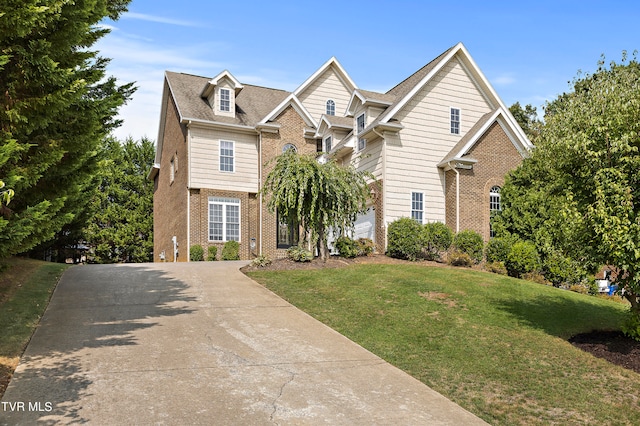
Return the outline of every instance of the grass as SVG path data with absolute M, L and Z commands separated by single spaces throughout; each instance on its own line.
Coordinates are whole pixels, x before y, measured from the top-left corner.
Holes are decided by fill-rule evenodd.
M 68 267 L 66 265 L 21 258 L 11 258 L 3 262 L 0 266 L 0 329 L 1 333 L 0 344 L 0 397 L 2 396 L 23 352 L 31 337 L 46 307 L 54 289 L 62 273 Z
M 597 329 L 619 329 L 627 308 L 624 304 L 480 271 L 415 265 L 358 265 L 345 268 L 302 271 L 253 271 L 250 276 L 295 305 L 490 423 L 495 425 L 538 424 L 640 424 L 640 375 L 587 354 L 569 344 L 566 339 L 576 334 Z

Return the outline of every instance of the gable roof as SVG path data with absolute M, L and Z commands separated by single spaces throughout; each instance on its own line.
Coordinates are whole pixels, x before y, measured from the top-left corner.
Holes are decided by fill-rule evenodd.
M 224 70 L 214 78 L 207 82 L 201 94 L 202 97 L 208 97 L 211 93 L 215 87 L 221 80 L 226 78 L 231 82 L 234 89 L 236 96 L 240 90 L 242 90 L 243 86 L 228 70 Z
M 497 122 L 503 129 L 505 133 L 519 153 L 524 157 L 530 148 L 524 141 L 517 137 L 517 130 L 520 130 L 519 126 L 514 127 L 506 115 L 505 110 L 499 107 L 488 113 L 484 114 L 464 136 L 460 140 L 443 159 L 437 166 L 445 169 L 452 162 L 474 163 L 478 161 L 467 156 L 473 147 L 493 124 Z M 527 138 L 526 142 L 530 143 Z
M 258 124 L 263 125 L 274 119 L 290 106 L 292 106 L 303 119 L 308 126 L 312 126 L 316 129 L 317 124 L 308 111 L 299 100 L 296 95 L 292 93 L 288 96 L 277 106 L 264 117 Z
M 508 124 L 521 145 L 529 149 L 533 148 L 533 144 L 529 140 L 499 96 L 470 55 L 466 48 L 461 42 L 441 54 L 425 66 L 391 89 L 386 94 L 396 95 L 396 101 L 381 114 L 371 127 L 381 124 L 392 122 L 396 114 L 409 103 L 412 98 L 434 78 L 454 57 L 458 59 L 465 70 L 470 76 L 492 108 L 501 110 L 501 115 Z
M 326 62 L 315 72 L 296 89 L 294 90 L 293 94 L 297 96 L 299 95 L 310 86 L 327 70 L 331 67 L 334 67 L 338 75 L 349 88 L 351 90 L 357 89 L 357 86 L 339 62 L 335 57 L 332 57 Z

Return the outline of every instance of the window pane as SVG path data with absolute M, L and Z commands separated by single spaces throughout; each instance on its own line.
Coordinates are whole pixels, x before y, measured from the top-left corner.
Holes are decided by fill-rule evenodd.
M 335 102 L 332 100 L 328 100 L 326 103 L 326 114 L 329 115 L 335 115 Z
M 229 90 L 225 89 L 221 89 L 220 92 L 220 110 L 223 111 L 230 111 L 230 94 Z
M 412 192 L 411 216 L 415 220 L 422 223 L 423 219 L 423 194 L 418 192 Z
M 223 226 L 222 205 L 220 204 L 209 204 L 209 240 L 216 241 L 223 241 L 223 234 L 222 230 Z
M 456 108 L 451 108 L 451 133 L 454 134 L 459 134 L 460 132 L 460 110 Z
M 220 144 L 220 171 L 234 172 L 234 146 L 233 142 L 221 141 Z

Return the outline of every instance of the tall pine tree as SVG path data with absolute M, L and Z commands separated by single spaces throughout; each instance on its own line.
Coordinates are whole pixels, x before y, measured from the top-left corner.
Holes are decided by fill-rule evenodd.
M 52 238 L 65 226 L 81 215 L 87 204 L 86 190 L 94 185 L 99 151 L 102 142 L 111 130 L 119 125 L 115 117 L 120 106 L 130 97 L 134 90 L 131 84 L 118 86 L 114 78 L 105 78 L 105 68 L 108 61 L 90 48 L 109 31 L 97 24 L 106 17 L 117 19 L 131 0 L 5 0 L 0 13 L 0 165 L 0 177 L 14 193 L 11 205 L 4 208 L 0 221 L 0 257 L 24 252 Z

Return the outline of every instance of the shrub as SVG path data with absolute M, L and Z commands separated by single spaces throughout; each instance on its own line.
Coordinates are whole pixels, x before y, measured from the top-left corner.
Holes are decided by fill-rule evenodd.
M 487 262 L 506 262 L 508 256 L 512 246 L 517 241 L 517 237 L 507 236 L 509 237 L 499 237 L 491 238 L 487 243 L 485 249 L 485 256 Z
M 469 254 L 456 250 L 452 250 L 448 255 L 448 264 L 454 266 L 459 266 L 470 267 L 473 265 L 474 261 Z
M 222 250 L 222 254 L 221 256 L 222 260 L 240 260 L 239 251 L 239 243 L 236 241 L 227 241 L 224 245 Z
M 346 258 L 355 258 L 358 254 L 359 250 L 358 243 L 352 239 L 346 236 L 342 236 L 337 238 L 334 244 L 339 253 L 340 256 Z
M 217 247 L 215 246 L 209 246 L 208 248 L 208 252 L 207 261 L 216 261 L 217 259 Z
M 422 254 L 422 250 L 425 245 L 425 234 L 423 226 L 413 219 L 407 218 L 401 218 L 389 224 L 387 233 L 388 237 L 387 254 L 391 257 L 412 260 L 417 260 Z
M 368 256 L 372 254 L 373 254 L 375 246 L 374 241 L 368 238 L 360 238 L 357 240 L 358 248 L 358 256 Z
M 540 284 L 548 285 L 552 284 L 545 278 L 545 276 L 539 272 L 535 271 L 531 272 L 525 273 L 522 275 L 522 279 L 532 282 Z
M 637 314 L 632 311 L 629 311 L 626 321 L 623 324 L 621 328 L 623 332 L 626 336 L 638 341 L 640 341 L 640 318 Z
M 440 258 L 440 253 L 448 250 L 452 244 L 453 234 L 449 227 L 440 222 L 435 222 L 431 223 L 424 224 L 425 236 L 425 245 L 424 249 L 425 257 L 429 260 L 436 260 Z
M 291 246 L 287 251 L 287 256 L 291 259 L 297 262 L 310 262 L 313 258 L 313 253 L 310 251 L 298 246 Z
M 253 259 L 251 263 L 252 266 L 261 267 L 265 267 L 271 264 L 272 262 L 270 258 L 264 255 L 260 255 Z
M 494 262 L 489 262 L 485 264 L 485 269 L 490 272 L 495 273 L 502 275 L 507 275 L 507 270 L 503 262 L 499 261 L 492 261 Z
M 204 259 L 204 251 L 201 245 L 192 245 L 190 248 L 190 260 L 193 261 L 203 261 Z
M 560 251 L 554 250 L 544 258 L 542 266 L 546 278 L 553 283 L 554 286 L 559 286 L 564 284 L 573 285 L 579 285 L 586 280 L 588 274 L 582 266 L 577 262 L 563 255 Z
M 482 261 L 483 255 L 484 243 L 480 234 L 471 230 L 466 230 L 458 233 L 453 237 L 452 246 L 454 250 L 464 253 L 470 256 L 474 263 L 478 263 Z
M 510 276 L 519 278 L 526 273 L 536 271 L 539 269 L 540 263 L 539 257 L 535 245 L 528 241 L 519 241 L 514 243 L 508 256 L 505 265 Z

